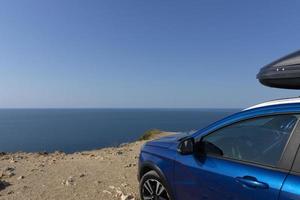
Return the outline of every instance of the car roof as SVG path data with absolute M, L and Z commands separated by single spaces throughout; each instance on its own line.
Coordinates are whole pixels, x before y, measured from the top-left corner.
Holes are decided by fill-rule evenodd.
M 206 127 L 203 128 L 199 130 L 193 134 L 193 137 L 198 137 L 206 134 L 213 131 L 217 130 L 217 129 L 242 120 L 252 118 L 258 116 L 263 116 L 271 114 L 272 115 L 276 114 L 293 113 L 300 113 L 300 97 L 294 97 L 296 98 L 291 98 L 279 99 L 266 102 L 255 105 L 245 109 L 243 111 L 235 113 L 215 122 Z
M 265 102 L 258 104 L 255 105 L 247 108 L 242 111 L 244 111 L 251 110 L 257 108 L 261 108 L 269 106 L 280 105 L 285 105 L 289 104 L 300 103 L 300 97 L 294 97 L 290 98 L 286 98 L 273 100 Z

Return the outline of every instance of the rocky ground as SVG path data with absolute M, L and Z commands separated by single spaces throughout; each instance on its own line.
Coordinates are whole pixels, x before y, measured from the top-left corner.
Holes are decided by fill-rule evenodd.
M 137 141 L 120 147 L 106 148 L 92 151 L 80 152 L 72 154 L 66 154 L 62 152 L 49 153 L 0 153 L 0 200 L 78 200 L 108 200 L 113 199 L 128 200 L 139 199 L 138 195 L 137 168 L 138 155 L 141 147 L 145 141 Z M 171 134 L 169 133 L 163 133 L 162 135 Z

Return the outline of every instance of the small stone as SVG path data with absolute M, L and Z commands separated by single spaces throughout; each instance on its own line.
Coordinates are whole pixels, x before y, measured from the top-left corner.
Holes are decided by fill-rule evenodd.
M 4 181 L 1 181 L 0 179 L 0 191 L 4 189 L 10 185 L 8 182 Z
M 111 195 L 113 193 L 109 192 L 111 191 L 103 190 L 103 193 L 110 194 Z
M 46 166 L 42 163 L 43 164 L 39 164 L 38 167 L 42 167 L 41 168 Z
M 68 185 L 66 186 L 75 185 L 74 180 L 72 176 L 70 176 L 66 181 L 65 184 Z
M 7 194 L 9 195 L 14 193 L 14 191 L 8 191 Z
M 0 156 L 4 156 L 8 154 L 5 152 L 0 152 Z
M 20 176 L 16 179 L 19 180 L 25 179 L 24 178 L 24 176 Z
M 50 164 L 56 164 L 56 159 L 52 159 L 51 161 L 50 159 Z
M 3 170 L 7 172 L 8 171 L 12 172 L 13 171 L 16 169 L 13 167 L 7 167 Z
M 123 187 L 127 187 L 129 185 L 126 183 L 122 183 L 121 186 Z
M 96 159 L 103 161 L 104 159 L 105 158 L 101 156 L 97 156 Z
M 72 176 L 70 176 L 67 180 L 63 180 L 61 184 L 64 185 L 68 186 L 75 185 L 76 185 L 74 180 Z
M 95 184 L 101 184 L 103 182 L 96 180 L 98 181 L 94 181 Z
M 136 166 L 136 164 L 133 164 L 129 163 L 131 164 L 125 165 L 125 168 L 128 168 Z
M 121 147 L 125 147 L 130 143 L 122 143 L 118 146 Z
M 122 200 L 134 200 L 135 199 L 133 195 L 126 195 L 122 194 L 121 199 Z
M 49 155 L 49 153 L 45 151 L 41 152 L 38 152 L 38 155 L 45 156 Z
M 58 155 L 62 154 L 66 154 L 64 152 L 60 151 L 55 151 L 54 154 Z
M 113 186 L 109 186 L 109 188 L 113 190 L 114 189 L 116 188 Z
M 29 189 L 29 187 L 25 185 L 26 186 L 23 186 L 24 191 L 25 190 Z

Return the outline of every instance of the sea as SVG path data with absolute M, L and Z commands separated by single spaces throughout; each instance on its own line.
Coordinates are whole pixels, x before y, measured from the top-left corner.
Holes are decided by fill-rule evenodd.
M 47 152 L 62 151 L 69 153 L 106 147 L 115 146 L 125 143 L 134 141 L 141 137 L 145 131 L 152 129 L 158 129 L 166 131 L 179 132 L 183 132 L 201 129 L 213 122 L 234 113 L 239 111 L 239 109 L 0 109 L 0 152 L 16 152 L 20 151 L 29 152 Z

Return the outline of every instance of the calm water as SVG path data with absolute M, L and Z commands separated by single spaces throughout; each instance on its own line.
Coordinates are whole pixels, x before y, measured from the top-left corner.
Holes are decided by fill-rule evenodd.
M 38 151 L 50 151 L 61 150 L 67 152 L 71 152 L 94 149 L 109 146 L 119 145 L 118 144 L 135 140 L 141 136 L 145 131 L 154 128 L 170 131 L 188 131 L 201 128 L 218 119 L 238 111 L 239 110 L 217 109 L 4 109 L 0 110 L 0 151 L 7 151 L 11 152 L 20 151 L 25 151 L 29 152 Z

